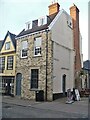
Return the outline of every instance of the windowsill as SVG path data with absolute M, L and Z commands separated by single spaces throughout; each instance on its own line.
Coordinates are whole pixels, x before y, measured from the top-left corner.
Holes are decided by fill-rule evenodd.
M 20 58 L 22 59 L 27 59 L 29 57 L 27 56 L 23 57 Z
M 35 55 L 32 57 L 42 57 L 42 55 Z

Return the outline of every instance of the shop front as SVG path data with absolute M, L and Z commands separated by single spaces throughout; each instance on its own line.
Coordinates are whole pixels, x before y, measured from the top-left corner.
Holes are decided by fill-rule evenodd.
M 6 77 L 2 77 L 2 94 L 7 95 L 14 95 L 14 83 L 15 77 L 13 76 L 8 77 L 10 76 L 4 76 Z

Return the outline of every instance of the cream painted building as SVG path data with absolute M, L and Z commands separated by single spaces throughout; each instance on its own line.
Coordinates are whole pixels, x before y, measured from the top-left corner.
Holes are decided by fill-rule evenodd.
M 66 11 L 62 9 L 62 10 L 59 9 L 60 5 L 57 3 L 55 3 L 49 6 L 49 15 L 26 23 L 26 29 L 20 32 L 20 34 L 16 36 L 17 45 L 16 54 L 16 95 L 23 97 L 23 98 L 34 99 L 36 98 L 36 93 L 41 91 L 42 89 L 43 93 L 41 97 L 42 99 L 51 101 L 56 98 L 62 96 L 64 96 L 69 88 L 72 90 L 74 86 L 74 70 L 75 54 L 73 36 L 72 18 L 71 17 Z
M 64 10 L 61 10 L 53 21 L 49 26 L 50 31 L 51 30 L 52 35 L 51 39 L 52 37 L 53 47 L 53 93 L 55 94 L 67 92 L 67 88 L 68 89 L 70 88 L 72 90 L 74 86 L 74 55 L 75 55 L 73 39 L 72 24 L 72 19 L 68 13 Z
M 15 89 L 14 91 L 15 85 L 14 87 L 15 79 L 15 70 L 16 56 L 16 45 L 15 36 L 17 36 L 13 34 L 8 31 L 6 35 L 4 40 L 2 42 L 2 46 L 0 52 L 0 76 L 2 80 L 2 93 L 9 95 L 14 95 L 15 93 Z

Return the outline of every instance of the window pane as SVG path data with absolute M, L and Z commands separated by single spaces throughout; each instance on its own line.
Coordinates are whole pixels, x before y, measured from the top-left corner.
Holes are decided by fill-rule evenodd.
M 7 59 L 7 69 L 10 70 L 8 69 L 13 69 L 13 56 L 8 56 Z
M 39 37 L 35 39 L 35 47 L 40 47 L 41 45 L 41 37 Z
M 6 42 L 5 47 L 6 50 L 9 50 L 10 48 L 10 42 Z
M 25 50 L 26 49 L 22 50 L 22 57 L 28 56 L 27 55 L 27 49 Z
M 41 55 L 41 39 L 43 38 L 39 37 L 34 39 L 36 40 L 33 42 L 35 42 L 34 45 L 34 54 L 37 55 Z
M 40 70 L 36 69 L 32 69 L 31 72 L 31 88 L 38 88 L 38 71 Z
M 22 40 L 21 46 L 22 44 L 21 49 L 21 57 L 27 57 L 27 49 L 28 45 L 27 40 L 23 41 Z
M 1 57 L 3 58 L 0 58 L 0 70 L 4 70 L 5 68 L 5 57 Z
M 39 55 L 40 54 L 41 56 L 41 48 L 40 47 L 36 47 L 35 50 L 35 55 Z
M 22 49 L 27 49 L 27 41 L 25 40 L 26 41 L 22 41 L 22 48 L 20 49 L 24 50 Z

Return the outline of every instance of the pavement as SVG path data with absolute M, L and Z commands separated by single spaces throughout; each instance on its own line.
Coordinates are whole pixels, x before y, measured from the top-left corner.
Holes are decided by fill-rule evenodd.
M 38 109 L 42 109 L 60 112 L 60 111 L 68 113 L 71 113 L 79 115 L 79 114 L 83 116 L 84 118 L 88 117 L 88 98 L 83 97 L 80 101 L 75 101 L 74 103 L 70 104 L 66 104 L 66 102 L 67 98 L 65 97 L 66 98 L 61 98 L 53 101 L 51 102 L 47 102 L 43 101 L 45 102 L 40 102 L 33 100 L 22 99 L 17 97 L 3 96 L 2 98 L 2 102 L 5 103 L 9 103 L 15 105 L 27 107 L 37 108 Z

